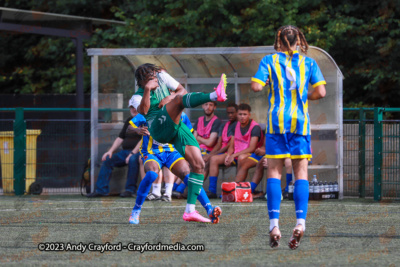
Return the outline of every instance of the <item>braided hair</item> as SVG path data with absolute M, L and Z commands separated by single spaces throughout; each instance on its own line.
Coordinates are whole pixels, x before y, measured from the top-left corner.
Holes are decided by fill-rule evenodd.
M 275 51 L 282 51 L 282 48 L 287 48 L 289 55 L 292 56 L 293 52 L 290 47 L 296 44 L 300 46 L 301 51 L 306 54 L 309 46 L 302 31 L 297 27 L 290 25 L 286 25 L 279 28 L 276 34 L 274 46 Z
M 161 67 L 148 63 L 146 63 L 141 65 L 136 69 L 135 73 L 135 77 L 137 82 L 137 85 L 140 87 L 144 87 L 146 82 L 150 79 L 150 78 L 155 77 L 156 73 L 157 73 L 161 71 Z

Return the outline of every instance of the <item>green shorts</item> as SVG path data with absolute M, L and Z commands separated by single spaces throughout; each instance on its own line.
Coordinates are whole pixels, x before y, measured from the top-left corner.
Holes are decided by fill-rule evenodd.
M 200 149 L 199 145 L 197 141 L 192 133 L 186 125 L 181 121 L 176 125 L 169 115 L 166 109 L 165 105 L 158 113 L 158 114 L 150 125 L 149 128 L 150 135 L 158 142 L 163 143 L 168 143 L 173 144 L 179 153 L 184 157 L 185 155 L 185 148 L 187 145 L 191 146 L 195 146 Z

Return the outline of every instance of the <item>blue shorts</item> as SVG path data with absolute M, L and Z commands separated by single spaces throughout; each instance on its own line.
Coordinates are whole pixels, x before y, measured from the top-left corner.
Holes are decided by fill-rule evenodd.
M 253 153 L 249 156 L 249 160 L 250 159 L 258 163 L 264 156 L 258 156 L 257 154 Z
M 266 142 L 266 158 L 282 158 L 301 159 L 305 158 L 309 159 L 312 158 L 311 147 L 311 135 L 304 136 L 291 133 L 284 134 L 265 134 Z
M 143 154 L 142 160 L 144 166 L 147 162 L 151 161 L 155 161 L 158 164 L 160 169 L 165 166 L 169 169 L 171 170 L 175 164 L 179 161 L 184 159 L 179 152 L 175 151 L 172 152 L 168 151 L 163 151 L 165 152 L 154 154 Z

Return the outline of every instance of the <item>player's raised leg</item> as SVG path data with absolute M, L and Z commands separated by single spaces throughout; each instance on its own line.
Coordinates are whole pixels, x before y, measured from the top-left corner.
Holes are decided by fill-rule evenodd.
M 295 204 L 297 222 L 290 239 L 288 244 L 290 249 L 295 249 L 299 246 L 301 238 L 303 237 L 305 229 L 305 222 L 307 214 L 308 208 L 309 189 L 308 174 L 307 165 L 308 167 L 308 161 L 305 157 L 304 159 L 298 159 L 292 160 L 293 168 L 295 175 L 296 179 L 294 192 L 293 196 Z
M 193 108 L 208 102 L 213 101 L 218 101 L 223 102 L 227 100 L 226 89 L 227 84 L 226 81 L 226 75 L 222 73 L 220 82 L 216 89 L 214 88 L 215 91 L 211 93 L 202 93 L 200 92 L 188 93 L 184 95 L 177 95 L 171 102 L 166 105 L 166 109 L 169 115 L 173 121 L 177 124 L 179 124 L 181 118 L 181 114 L 184 108 Z

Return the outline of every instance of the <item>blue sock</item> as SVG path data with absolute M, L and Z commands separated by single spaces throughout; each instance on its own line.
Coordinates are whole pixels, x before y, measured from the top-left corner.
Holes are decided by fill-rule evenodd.
M 176 191 L 181 193 L 182 194 L 183 194 L 186 187 L 185 183 L 182 183 L 178 185 L 176 189 Z
M 179 185 L 180 184 L 174 183 L 173 187 L 173 191 L 177 191 L 176 190 Z
M 288 192 L 288 187 L 290 183 L 292 180 L 292 174 L 287 173 L 286 176 L 286 186 L 284 190 L 286 192 Z
M 250 182 L 251 188 L 251 192 L 254 193 L 254 191 L 258 185 L 259 184 L 253 183 L 255 182 Z
M 299 219 L 306 219 L 308 207 L 309 191 L 309 184 L 308 180 L 297 180 L 294 185 L 295 185 L 293 196 L 295 205 L 296 214 L 296 218 Z
M 209 179 L 209 191 L 216 194 L 217 192 L 217 185 L 218 177 L 216 176 L 210 176 Z
M 153 182 L 157 179 L 158 175 L 157 173 L 152 171 L 148 171 L 145 176 L 144 178 L 140 183 L 139 187 L 137 191 L 137 195 L 135 205 L 133 209 L 134 211 L 141 210 L 141 208 L 151 188 Z
M 267 181 L 267 200 L 268 212 L 270 220 L 273 219 L 279 219 L 280 210 L 281 196 L 281 182 L 279 179 L 275 178 L 269 178 Z
M 202 187 L 200 193 L 198 196 L 198 198 L 197 198 L 202 205 L 205 209 L 208 215 L 209 210 L 213 209 L 212 208 L 212 206 L 206 193 L 204 189 Z M 187 184 L 188 183 L 189 173 L 185 178 L 183 182 L 185 184 Z

